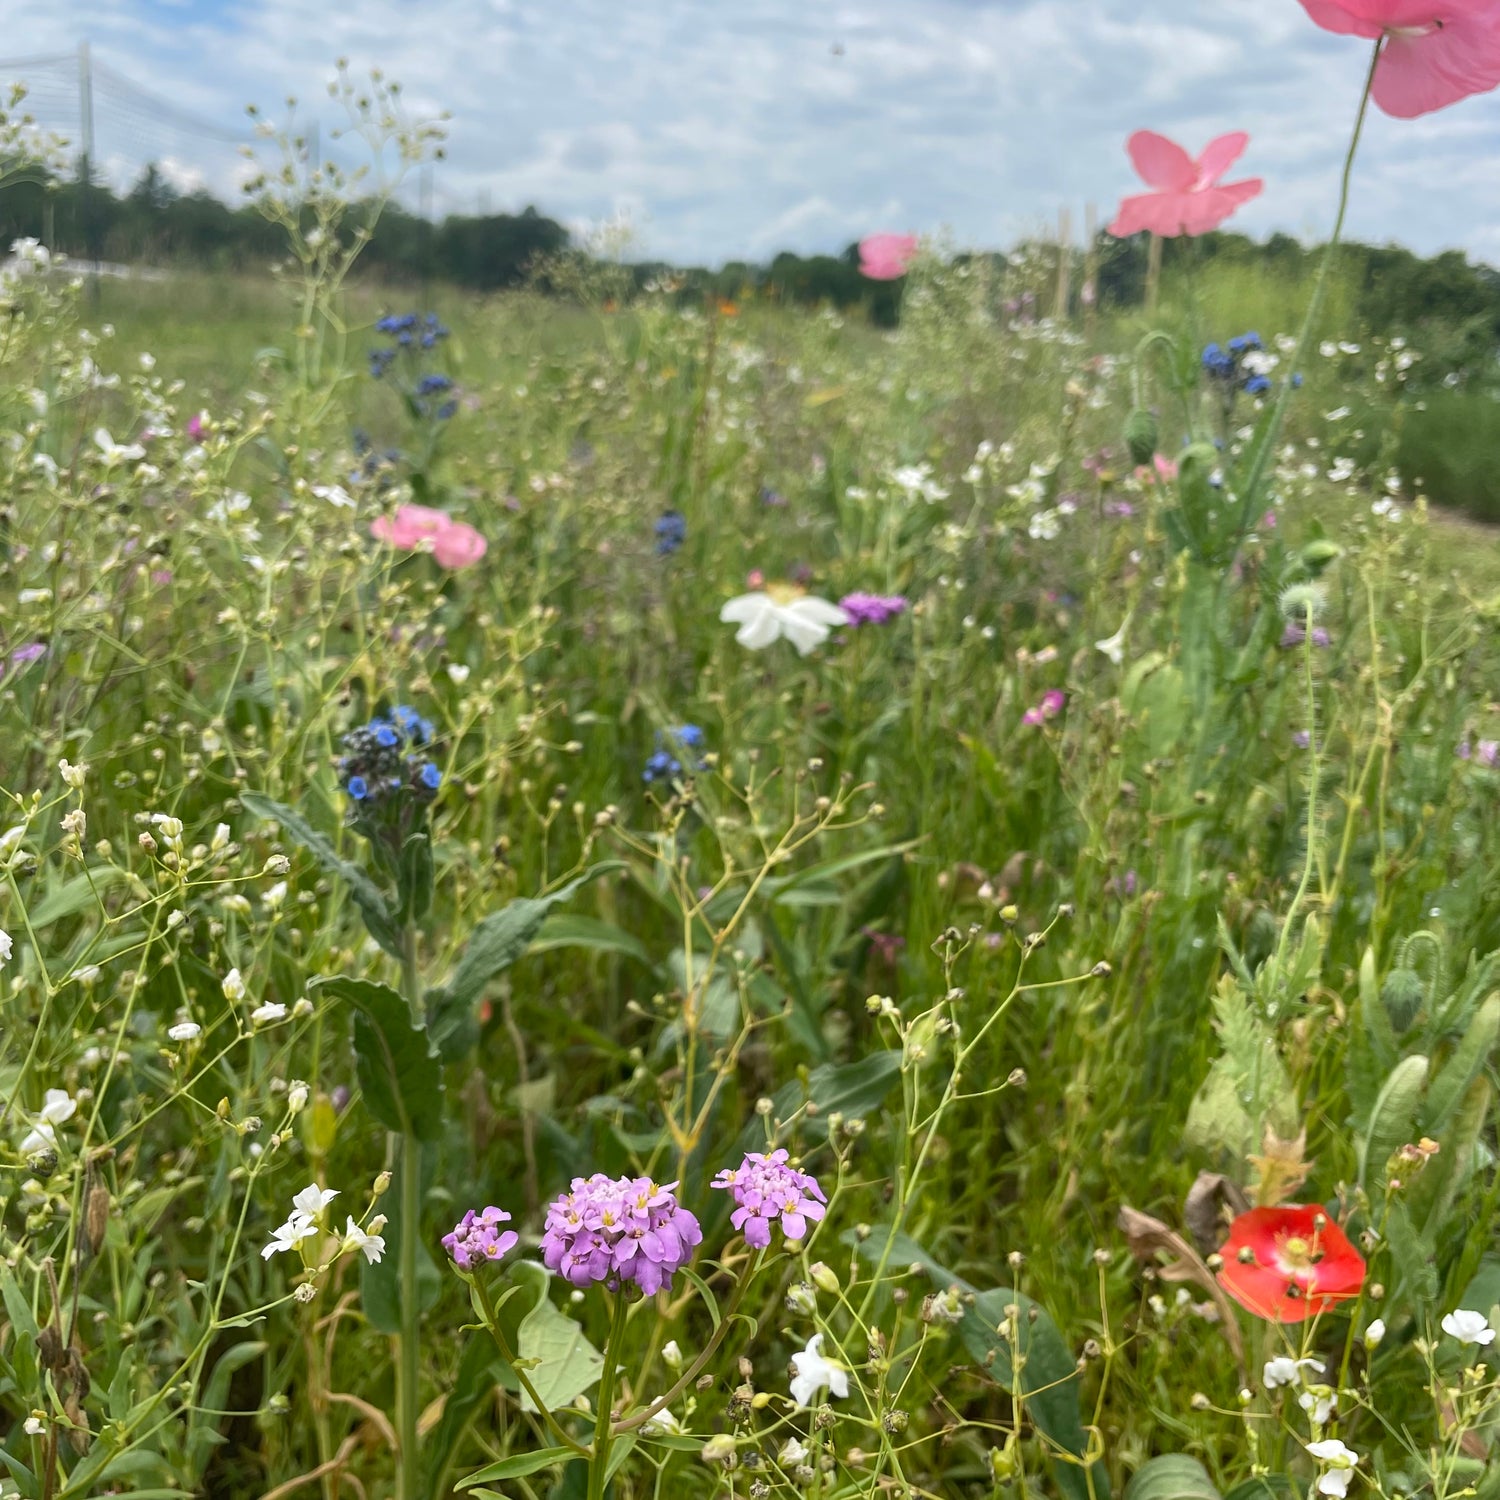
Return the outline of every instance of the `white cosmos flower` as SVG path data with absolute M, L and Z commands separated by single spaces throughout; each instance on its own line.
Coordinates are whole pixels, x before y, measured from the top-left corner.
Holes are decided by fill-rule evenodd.
M 790 1383 L 790 1392 L 798 1407 L 809 1407 L 819 1391 L 827 1389 L 833 1398 L 848 1398 L 848 1373 L 824 1358 L 821 1353 L 823 1334 L 814 1334 L 803 1351 L 793 1354 L 792 1361 L 796 1374 Z
M 826 640 L 834 626 L 849 624 L 849 617 L 839 606 L 786 585 L 773 585 L 766 590 L 749 593 L 730 600 L 721 608 L 720 621 L 740 625 L 735 637 L 738 643 L 752 650 L 762 650 L 784 636 L 805 656 Z
M 381 1235 L 367 1232 L 359 1228 L 351 1217 L 347 1217 L 347 1225 L 342 1247 L 345 1252 L 357 1250 L 362 1252 L 370 1263 L 377 1264 L 381 1261 L 385 1248 L 385 1240 Z M 671 1414 L 664 1412 L 660 1415 L 667 1416 Z
M 1473 1310 L 1460 1309 L 1444 1316 L 1441 1321 L 1442 1330 L 1465 1345 L 1488 1345 L 1496 1336 L 1485 1315 Z

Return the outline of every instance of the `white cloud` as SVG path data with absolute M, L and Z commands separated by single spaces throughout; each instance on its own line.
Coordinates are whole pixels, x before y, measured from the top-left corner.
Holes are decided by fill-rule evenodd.
M 336 56 L 401 78 L 413 113 L 452 112 L 449 156 L 433 173 L 439 210 L 517 209 L 529 202 L 565 221 L 598 220 L 627 207 L 641 230 L 640 253 L 704 263 L 785 248 L 832 251 L 870 229 L 950 230 L 959 244 L 995 245 L 1093 202 L 1104 220 L 1135 183 L 1123 147 L 1130 130 L 1149 125 L 1196 147 L 1229 128 L 1253 133 L 1244 171 L 1266 177 L 1268 191 L 1233 222 L 1248 232 L 1325 233 L 1367 54 L 1360 43 L 1317 31 L 1294 0 L 852 0 L 757 0 L 753 6 L 666 0 L 624 9 L 614 0 L 553 0 L 547 7 L 510 0 L 363 0 L 351 8 L 311 7 L 298 0 L 75 0 L 0 0 L 0 36 L 26 37 L 26 53 L 66 52 L 86 35 L 105 66 L 194 116 L 237 130 L 252 99 L 276 116 L 287 93 L 322 115 L 325 145 L 336 123 L 323 86 Z M 1500 99 L 1490 95 L 1413 124 L 1372 115 L 1356 181 L 1351 233 L 1429 251 L 1454 245 L 1496 255 L 1500 180 L 1491 167 Z M 97 103 L 101 155 L 122 162 L 171 159 L 173 181 L 205 180 L 229 192 L 233 152 L 103 95 Z M 64 64 L 45 77 L 47 106 L 72 125 L 71 76 Z

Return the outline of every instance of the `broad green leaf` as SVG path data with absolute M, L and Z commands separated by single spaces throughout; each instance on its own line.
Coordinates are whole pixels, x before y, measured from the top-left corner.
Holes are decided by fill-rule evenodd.
M 397 958 L 402 956 L 401 936 L 385 896 L 365 872 L 339 855 L 330 840 L 294 809 L 261 794 L 241 792 L 239 800 L 246 810 L 264 820 L 275 822 L 302 847 L 312 854 L 326 871 L 339 877 L 346 883 L 371 935 L 386 952 Z
M 633 958 L 649 969 L 656 966 L 648 949 L 638 938 L 612 923 L 588 916 L 554 913 L 546 918 L 537 936 L 531 943 L 528 952 L 537 953 L 569 948 L 579 948 L 595 952 L 615 954 Z
M 414 1134 L 426 1143 L 438 1139 L 442 1129 L 442 1070 L 425 1029 L 412 1025 L 410 1007 L 398 992 L 381 983 L 345 976 L 332 976 L 313 980 L 308 986 L 346 1000 L 355 1007 L 354 1033 L 357 1073 L 366 1104 L 378 1121 L 394 1132 Z
M 1374 1197 L 1385 1187 L 1387 1161 L 1401 1146 L 1416 1139 L 1417 1118 L 1428 1076 L 1429 1060 L 1424 1055 L 1414 1054 L 1401 1060 L 1386 1079 L 1372 1111 L 1369 1126 L 1359 1145 L 1359 1178 L 1361 1186 Z
M 815 1137 L 826 1134 L 828 1114 L 835 1111 L 850 1119 L 867 1117 L 877 1111 L 899 1077 L 902 1054 L 898 1049 L 872 1053 L 852 1064 L 823 1064 L 810 1072 L 805 1089 L 801 1081 L 790 1082 L 774 1093 L 772 1119 L 787 1119 L 809 1099 L 818 1106 L 816 1114 L 801 1116 L 800 1128 Z M 765 1122 L 757 1116 L 745 1127 L 736 1146 L 741 1153 L 765 1148 Z
M 542 898 L 519 898 L 482 920 L 474 927 L 453 975 L 441 989 L 441 1003 L 445 1007 L 471 1008 L 480 998 L 490 981 L 523 954 L 541 929 L 553 907 L 571 898 L 581 887 L 607 873 L 623 868 L 623 862 L 615 861 L 598 864 L 567 885 Z
M 403 847 L 397 871 L 399 918 L 401 922 L 418 921 L 430 910 L 434 889 L 435 879 L 431 838 L 426 832 L 418 832 L 408 837 Z
M 1500 993 L 1488 997 L 1475 1015 L 1459 1045 L 1430 1084 L 1422 1111 L 1423 1132 L 1439 1139 L 1446 1149 L 1445 1134 L 1463 1096 L 1485 1067 L 1500 1035 Z
M 394 1252 L 400 1237 L 401 1215 L 400 1192 L 389 1193 L 381 1202 L 389 1220 L 383 1233 L 387 1244 L 387 1252 L 377 1264 L 360 1255 L 359 1270 L 362 1309 L 373 1328 L 388 1335 L 398 1334 L 402 1329 L 399 1256 Z M 440 1299 L 444 1277 L 429 1249 L 425 1236 L 419 1236 L 417 1252 L 417 1299 L 420 1312 L 426 1312 Z
M 1127 1483 L 1123 1500 L 1219 1500 L 1219 1492 L 1201 1462 L 1186 1454 L 1168 1454 L 1151 1459 L 1139 1468 Z
M 511 1456 L 486 1466 L 459 1482 L 456 1488 L 462 1491 L 487 1482 L 523 1477 L 577 1457 L 574 1450 L 564 1447 L 554 1447 Z
M 127 872 L 115 866 L 100 866 L 87 874 L 73 877 L 51 891 L 33 908 L 27 909 L 31 929 L 38 931 L 60 920 L 88 910 L 97 910 L 100 892 L 127 878 Z
M 537 1361 L 527 1374 L 537 1396 L 550 1412 L 567 1406 L 599 1381 L 603 1368 L 603 1356 L 592 1345 L 579 1325 L 556 1308 L 546 1294 L 521 1321 L 516 1352 L 520 1359 Z M 529 1411 L 535 1409 L 529 1393 L 522 1392 L 521 1409 Z

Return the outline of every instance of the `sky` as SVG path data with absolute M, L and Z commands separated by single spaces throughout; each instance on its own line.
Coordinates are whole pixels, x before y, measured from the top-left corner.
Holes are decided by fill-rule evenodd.
M 325 88 L 337 58 L 399 78 L 412 116 L 449 114 L 447 156 L 431 170 L 435 212 L 515 211 L 529 204 L 577 229 L 624 217 L 631 226 L 630 256 L 698 264 L 767 259 L 777 251 L 832 252 L 877 229 L 943 235 L 957 248 L 999 248 L 1054 225 L 1065 208 L 1080 238 L 1088 204 L 1107 222 L 1121 196 L 1138 190 L 1123 144 L 1135 128 L 1158 129 L 1197 152 L 1214 135 L 1242 128 L 1253 140 L 1235 176 L 1263 176 L 1267 190 L 1229 225 L 1254 235 L 1325 236 L 1368 57 L 1367 44 L 1317 30 L 1295 0 L 634 0 L 348 0 L 343 7 L 273 0 L 0 0 L 0 83 L 30 78 L 39 116 L 77 138 L 77 45 L 86 39 L 99 66 L 95 100 L 97 155 L 118 182 L 157 158 L 177 180 L 232 196 L 245 167 L 226 137 L 244 131 L 246 102 L 282 119 L 290 95 L 330 143 L 339 115 Z M 1412 123 L 1373 114 L 1356 170 L 1350 233 L 1428 253 L 1454 246 L 1500 266 L 1500 95 L 1490 94 Z M 408 180 L 401 196 L 417 207 L 419 184 Z M 56 58 L 18 69 L 10 59 Z

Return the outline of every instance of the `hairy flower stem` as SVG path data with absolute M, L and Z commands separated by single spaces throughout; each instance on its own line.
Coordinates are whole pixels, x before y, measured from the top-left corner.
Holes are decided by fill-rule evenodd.
M 401 1192 L 399 1266 L 401 1314 L 397 1407 L 401 1500 L 419 1500 L 418 1432 L 420 1363 L 418 1286 L 417 1281 L 421 1200 L 421 1146 L 416 1136 L 408 1131 L 401 1136 L 400 1176 Z M 408 926 L 403 950 L 403 987 L 414 1014 L 420 1014 L 421 992 L 416 930 Z
M 1353 169 L 1367 114 L 1376 70 L 1383 46 L 1383 38 L 1375 43 L 1349 148 L 1344 162 L 1338 211 L 1334 227 L 1323 257 L 1292 360 L 1292 375 L 1297 372 L 1316 333 L 1330 275 L 1340 244 L 1349 201 Z M 1252 520 L 1259 512 L 1259 498 L 1294 389 L 1290 375 L 1282 383 L 1271 417 L 1256 450 L 1241 498 L 1242 534 L 1248 530 Z
M 604 1347 L 604 1362 L 597 1397 L 596 1423 L 587 1494 L 589 1500 L 603 1500 L 613 1435 L 611 1413 L 614 1398 L 616 1369 L 619 1359 L 619 1347 L 624 1334 L 627 1310 L 623 1283 L 614 1295 L 610 1332 Z

